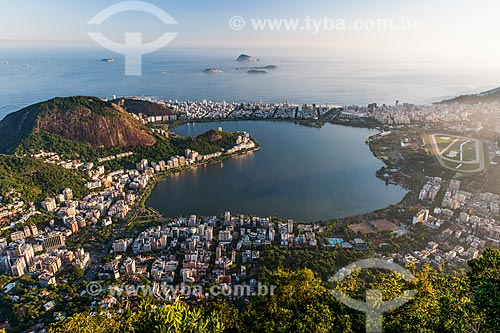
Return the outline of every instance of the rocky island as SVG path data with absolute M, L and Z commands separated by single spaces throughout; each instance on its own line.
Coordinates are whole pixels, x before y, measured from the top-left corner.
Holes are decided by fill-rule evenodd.
M 249 55 L 245 54 L 241 54 L 236 60 L 238 62 L 255 62 L 259 61 L 259 60 Z
M 216 68 L 208 68 L 204 70 L 203 73 L 208 74 L 218 74 L 223 73 L 223 70 Z
M 252 74 L 257 75 L 262 74 L 266 74 L 269 72 L 262 70 L 251 70 L 247 71 L 248 74 Z
M 250 67 L 238 67 L 237 70 L 277 70 L 278 68 L 278 66 L 274 65 L 268 65 L 268 66 Z

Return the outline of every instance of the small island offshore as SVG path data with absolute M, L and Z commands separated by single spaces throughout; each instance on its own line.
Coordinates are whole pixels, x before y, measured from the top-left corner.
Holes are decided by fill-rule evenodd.
M 312 333 L 347 323 L 358 330 L 364 327 L 354 309 L 342 308 L 322 283 L 343 267 L 356 260 L 374 256 L 406 266 L 418 279 L 406 285 L 420 290 L 410 304 L 395 311 L 385 324 L 398 329 L 418 324 L 431 306 L 433 314 L 444 310 L 443 317 L 431 319 L 425 328 L 433 331 L 464 322 L 487 327 L 497 315 L 488 305 L 496 298 L 495 285 L 483 285 L 482 278 L 497 279 L 494 267 L 499 258 L 500 229 L 499 153 L 497 104 L 471 104 L 466 115 L 459 103 L 443 103 L 426 106 L 410 104 L 351 106 L 259 102 L 255 103 L 200 101 L 160 101 L 142 98 L 103 99 L 89 96 L 75 96 L 40 102 L 8 115 L 0 123 L 0 208 L 3 285 L 1 314 L 9 320 L 2 325 L 11 332 L 46 329 L 50 332 L 69 332 L 81 327 L 97 332 L 151 332 L 165 323 L 183 332 L 270 331 L 283 327 L 292 332 L 299 326 L 286 313 L 293 313 L 294 318 L 318 318 L 309 324 Z M 144 203 L 158 181 L 166 177 L 176 177 L 181 171 L 211 163 L 225 171 L 224 160 L 259 153 L 260 145 L 248 132 L 225 132 L 222 127 L 192 137 L 180 136 L 171 129 L 190 122 L 249 120 L 287 121 L 314 128 L 330 124 L 378 129 L 376 134 L 365 139 L 371 153 L 385 165 L 372 176 L 407 189 L 408 193 L 400 202 L 376 211 L 325 221 L 294 221 L 274 216 L 256 216 L 249 212 L 222 212 L 217 216 L 164 216 Z M 377 288 L 396 293 L 397 276 L 388 277 L 374 284 Z M 343 291 L 364 289 L 354 277 L 337 286 Z M 464 299 L 468 308 L 449 317 L 449 309 L 457 309 Z M 470 267 L 469 275 L 445 275 Z M 473 303 L 482 296 L 486 305 Z M 213 196 L 225 189 L 213 188 Z M 330 304 L 340 308 L 330 313 Z
M 236 68 L 237 71 L 244 71 L 249 74 L 266 74 L 270 71 L 278 70 L 278 66 L 274 65 L 267 65 L 265 66 L 239 67 Z M 244 62 L 249 63 L 261 61 L 247 54 L 242 54 L 234 61 L 239 62 Z M 217 68 L 208 68 L 203 70 L 203 73 L 208 74 L 220 74 L 224 72 L 222 69 Z
M 223 73 L 223 70 L 216 68 L 208 68 L 203 71 L 206 74 L 218 74 Z
M 238 62 L 257 62 L 260 60 L 258 59 L 246 54 L 242 54 L 238 56 L 236 60 Z

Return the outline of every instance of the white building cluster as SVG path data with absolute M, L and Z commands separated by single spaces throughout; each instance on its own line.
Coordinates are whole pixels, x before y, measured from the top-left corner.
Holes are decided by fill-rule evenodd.
M 419 200 L 425 201 L 426 200 L 433 202 L 436 200 L 437 195 L 439 192 L 441 188 L 441 184 L 442 180 L 440 177 L 428 177 L 428 181 L 423 187 L 419 194 Z
M 71 265 L 80 267 L 82 270 L 86 267 L 90 259 L 90 255 L 82 249 L 73 251 L 62 249 L 65 245 L 65 235 L 59 232 L 50 232 L 39 236 L 29 242 L 20 241 L 11 243 L 7 245 L 0 239 L 1 254 L 0 259 L 0 266 L 4 273 L 15 276 L 22 276 L 29 273 L 38 278 L 42 286 L 52 285 L 56 285 L 55 275 L 62 267 L 66 267 Z
M 436 178 L 430 178 L 424 186 L 419 196 L 422 200 L 426 200 L 436 205 L 431 213 L 429 208 L 423 208 L 413 217 L 413 224 L 422 223 L 428 227 L 435 230 L 435 239 L 431 241 L 425 249 L 406 254 L 402 261 L 417 263 L 423 262 L 438 265 L 445 263 L 452 266 L 465 266 L 467 260 L 478 257 L 479 253 L 487 247 L 496 244 L 500 244 L 500 195 L 484 192 L 469 192 L 461 189 L 461 180 L 451 179 L 447 187 L 442 187 L 443 181 L 436 182 Z M 435 197 L 431 189 L 437 189 L 438 192 L 443 192 L 444 196 L 441 203 L 435 203 Z M 439 184 L 441 188 L 434 187 Z

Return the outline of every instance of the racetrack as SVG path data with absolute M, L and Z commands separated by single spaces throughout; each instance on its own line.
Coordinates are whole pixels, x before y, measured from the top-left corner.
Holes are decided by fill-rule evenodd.
M 484 156 L 484 148 L 481 141 L 475 139 L 457 136 L 453 136 L 454 140 L 448 145 L 444 149 L 440 150 L 436 137 L 441 136 L 451 137 L 449 135 L 441 134 L 430 134 L 429 137 L 433 152 L 437 158 L 442 167 L 450 170 L 470 173 L 479 172 L 485 169 Z M 476 155 L 474 159 L 465 161 L 463 159 L 463 146 L 472 141 L 475 143 L 475 147 Z M 460 159 L 458 160 L 444 156 L 445 153 L 459 141 L 463 141 L 460 145 Z M 454 168 L 450 164 L 457 164 Z M 477 168 L 473 167 L 477 164 Z

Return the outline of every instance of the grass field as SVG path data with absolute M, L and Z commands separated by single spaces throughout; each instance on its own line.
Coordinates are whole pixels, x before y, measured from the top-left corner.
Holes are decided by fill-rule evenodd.
M 425 137 L 426 149 L 434 155 L 434 156 L 444 168 L 459 172 L 467 172 L 469 173 L 481 171 L 488 164 L 482 162 L 486 160 L 482 153 L 483 142 L 470 138 L 452 135 L 438 134 L 430 134 Z M 480 149 L 477 149 L 478 145 Z
M 442 151 L 452 143 L 453 141 L 452 137 L 448 136 L 435 136 L 436 140 L 439 150 Z
M 458 161 L 465 162 L 474 161 L 477 159 L 476 152 L 476 148 L 475 141 L 471 141 L 467 139 L 460 139 L 455 143 L 448 149 L 440 153 L 445 157 Z M 454 156 L 448 155 L 452 152 L 454 152 L 457 154 Z M 460 153 L 462 148 L 462 158 Z
M 463 163 L 459 162 L 443 161 L 446 166 L 457 171 L 463 171 L 468 172 L 473 171 L 479 168 L 481 164 L 477 163 Z
M 488 144 L 485 142 L 483 142 L 483 152 L 484 164 L 485 166 L 489 166 L 491 161 L 490 162 L 490 157 L 488 151 Z
M 477 159 L 477 154 L 476 147 L 474 143 L 468 143 L 463 146 L 463 161 L 473 161 Z

